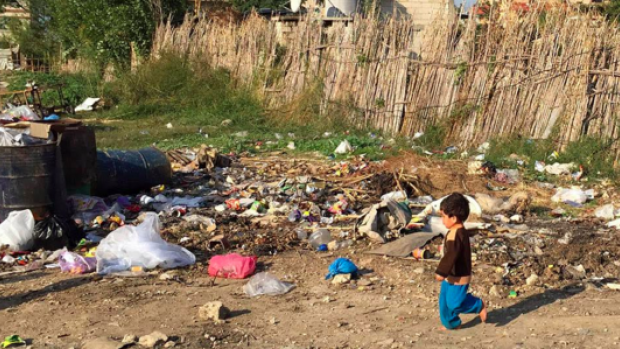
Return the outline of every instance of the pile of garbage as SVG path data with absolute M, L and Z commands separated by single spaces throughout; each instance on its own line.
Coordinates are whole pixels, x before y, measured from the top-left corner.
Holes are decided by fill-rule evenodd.
M 439 207 L 442 199 L 430 196 L 433 186 L 429 179 L 414 173 L 392 171 L 382 162 L 372 162 L 359 158 L 343 161 L 290 160 L 279 156 L 259 158 L 220 154 L 213 148 L 203 147 L 172 150 L 167 155 L 175 172 L 173 185 L 159 185 L 136 195 L 113 195 L 105 198 L 85 195 L 73 195 L 68 198 L 73 220 L 84 232 L 85 237 L 75 249 L 37 250 L 34 220 L 28 212 L 16 212 L 0 226 L 0 271 L 20 272 L 46 268 L 58 268 L 63 272 L 80 274 L 94 272 L 104 275 L 123 276 L 147 275 L 153 269 L 168 269 L 198 265 L 192 270 L 224 278 L 251 278 L 245 289 L 248 295 L 279 294 L 289 292 L 295 286 L 264 273 L 255 274 L 257 258 L 292 249 L 303 248 L 318 252 L 354 249 L 373 254 L 421 259 L 440 259 L 443 236 L 447 231 L 441 222 Z M 602 244 L 595 249 L 586 248 L 593 237 L 579 231 L 577 223 L 564 217 L 542 220 L 529 214 L 532 201 L 529 192 L 512 190 L 511 194 L 499 195 L 490 189 L 485 193 L 474 193 L 468 196 L 471 214 L 466 226 L 473 232 L 472 247 L 476 268 L 484 270 L 482 284 L 519 293 L 526 286 L 550 286 L 578 280 L 609 277 L 620 265 L 616 260 L 620 252 L 610 245 Z M 594 191 L 577 188 L 557 188 L 552 200 L 558 204 L 580 207 L 595 196 Z M 620 213 L 613 205 L 596 210 L 596 217 L 612 220 Z M 505 172 L 507 185 L 520 179 L 510 172 Z M 588 256 L 581 262 L 576 257 L 580 252 Z M 484 173 L 494 173 L 492 167 L 487 164 Z M 598 258 L 588 257 L 593 253 L 599 253 Z

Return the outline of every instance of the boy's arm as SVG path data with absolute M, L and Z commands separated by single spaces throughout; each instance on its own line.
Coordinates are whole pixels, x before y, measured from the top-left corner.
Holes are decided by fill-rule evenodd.
M 456 234 L 449 232 L 446 238 L 445 248 L 444 255 L 439 264 L 436 270 L 436 278 L 438 281 L 442 281 L 448 276 L 451 271 L 458 256 L 459 251 L 458 240 L 454 238 Z

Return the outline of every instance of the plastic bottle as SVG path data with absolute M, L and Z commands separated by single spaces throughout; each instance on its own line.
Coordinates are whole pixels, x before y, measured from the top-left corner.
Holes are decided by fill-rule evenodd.
M 332 240 L 331 235 L 329 231 L 325 229 L 320 229 L 311 234 L 311 235 L 308 239 L 309 242 L 315 250 L 316 249 L 322 245 L 326 245 Z

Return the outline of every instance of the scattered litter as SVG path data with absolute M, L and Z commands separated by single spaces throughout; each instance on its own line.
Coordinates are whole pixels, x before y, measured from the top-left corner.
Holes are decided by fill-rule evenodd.
M 183 247 L 167 243 L 160 235 L 160 222 L 158 216 L 153 213 L 147 213 L 143 223 L 137 226 L 126 225 L 114 231 L 101 241 L 97 250 L 97 273 L 104 274 L 125 271 L 135 266 L 151 269 L 158 267 L 168 269 L 191 265 L 195 263 L 196 259 L 194 255 Z
M 32 212 L 29 210 L 25 210 L 21 211 L 15 211 L 11 212 L 6 220 L 0 224 L 0 246 L 4 245 L 8 245 L 11 251 L 28 251 L 33 248 L 35 241 L 34 231 L 35 221 Z
M 246 285 L 243 286 L 244 293 L 250 297 L 255 297 L 261 295 L 278 295 L 285 294 L 291 291 L 296 286 L 290 283 L 281 281 L 278 278 L 271 274 L 266 272 L 262 272 L 253 276 Z
M 251 275 L 255 272 L 256 268 L 257 257 L 253 256 L 245 257 L 235 253 L 224 255 L 218 255 L 210 258 L 208 271 L 209 275 L 215 277 L 235 279 L 244 279 Z
M 358 271 L 357 267 L 351 260 L 344 258 L 337 258 L 329 267 L 329 272 L 325 278 L 326 280 L 330 279 L 339 274 L 351 274 L 355 275 Z
M 77 112 L 93 111 L 95 107 L 101 100 L 100 98 L 86 98 L 80 105 L 76 106 L 74 110 Z
M 349 142 L 347 140 L 343 140 L 335 150 L 334 153 L 337 154 L 345 154 L 349 153 L 353 151 L 353 149 Z

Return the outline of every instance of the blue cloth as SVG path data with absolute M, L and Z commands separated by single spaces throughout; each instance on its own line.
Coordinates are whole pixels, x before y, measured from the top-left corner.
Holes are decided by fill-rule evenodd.
M 482 300 L 468 293 L 468 289 L 469 285 L 453 285 L 444 280 L 441 284 L 441 288 L 439 298 L 439 304 L 440 318 L 443 325 L 448 329 L 454 329 L 461 325 L 461 319 L 459 318 L 459 314 L 478 314 L 482 309 Z
M 358 269 L 354 263 L 348 259 L 344 258 L 337 258 L 329 267 L 329 272 L 326 276 L 326 280 L 333 278 L 336 274 L 353 274 L 357 273 Z
M 58 120 L 60 119 L 58 115 L 54 114 L 53 114 L 49 115 L 50 116 L 44 118 L 45 121 L 53 121 Z

